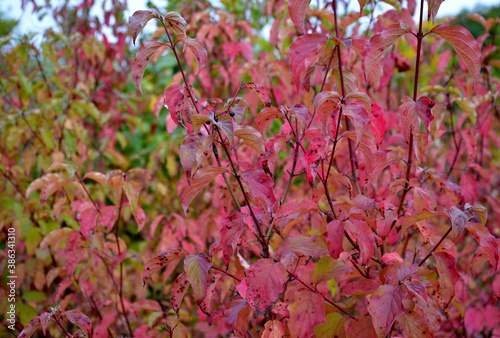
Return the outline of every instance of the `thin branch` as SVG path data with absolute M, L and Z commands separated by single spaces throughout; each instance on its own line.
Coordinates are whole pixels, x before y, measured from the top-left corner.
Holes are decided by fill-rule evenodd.
M 439 241 L 431 250 L 427 255 L 418 265 L 419 267 L 423 265 L 424 263 L 432 254 L 439 246 L 444 240 L 452 230 L 452 228 L 451 226 L 448 230 L 442 237 Z

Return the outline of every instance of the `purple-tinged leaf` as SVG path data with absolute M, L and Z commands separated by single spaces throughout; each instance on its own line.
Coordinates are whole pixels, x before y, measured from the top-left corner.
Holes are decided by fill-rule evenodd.
M 306 12 L 309 7 L 310 0 L 288 0 L 288 7 L 289 13 L 292 21 L 301 33 L 305 33 L 305 27 L 304 23 Z
M 79 327 L 82 331 L 86 332 L 86 333 L 89 338 L 92 334 L 92 325 L 89 317 L 82 313 L 81 311 L 77 310 L 69 310 L 62 313 L 62 317 L 66 317 L 70 322 Z
M 300 36 L 297 39 L 290 47 L 290 69 L 292 74 L 292 78 L 297 91 L 307 70 L 320 56 L 321 52 L 328 41 L 328 36 L 321 34 L 315 33 L 313 34 L 308 34 Z
M 279 298 L 284 291 L 284 284 L 288 276 L 287 272 L 283 265 L 279 262 L 275 262 L 271 259 L 260 259 L 251 266 L 247 271 L 245 280 L 247 287 L 245 297 L 254 311 L 258 314 L 261 314 L 267 311 Z
M 386 337 L 397 317 L 405 311 L 402 302 L 405 295 L 405 291 L 399 287 L 395 287 L 391 285 L 381 285 L 371 296 L 369 301 L 368 310 L 372 317 L 373 321 L 373 325 L 379 337 Z
M 429 33 L 435 33 L 442 37 L 449 43 L 450 43 L 460 58 L 466 65 L 472 77 L 474 85 L 477 82 L 481 68 L 482 59 L 480 46 L 473 36 L 467 29 L 460 25 L 450 26 L 446 24 L 435 26 Z
M 358 243 L 360 250 L 360 257 L 363 264 L 367 264 L 373 256 L 375 247 L 375 243 L 373 233 L 371 229 L 366 222 L 358 219 L 352 219 L 345 222 L 347 226 L 347 231 L 352 238 Z
M 240 212 L 237 212 L 232 214 L 225 219 L 223 223 L 223 227 L 220 232 L 221 234 L 220 246 L 223 252 L 223 259 L 227 267 L 233 254 L 233 253 L 237 246 L 241 236 L 247 227 L 245 221 L 245 220 L 248 215 Z
M 132 74 L 133 80 L 142 95 L 142 89 L 141 84 L 144 72 L 146 67 L 150 60 L 154 57 L 156 53 L 160 54 L 170 47 L 169 45 L 159 40 L 150 40 L 152 41 L 147 41 L 144 45 L 140 47 L 134 60 L 132 66 Z
M 274 180 L 269 176 L 262 170 L 249 169 L 244 171 L 241 175 L 241 177 L 244 183 L 248 188 L 253 198 L 260 198 L 265 201 L 269 208 L 272 208 L 276 202 L 273 190 Z
M 18 338 L 28 338 L 32 336 L 38 329 L 41 325 L 40 317 L 36 317 L 30 320 L 30 321 L 24 328 L 18 336 Z
M 203 188 L 207 186 L 212 180 L 222 173 L 228 172 L 227 168 L 223 167 L 205 167 L 197 170 L 196 174 L 191 182 L 186 184 L 183 188 L 181 192 L 181 202 L 185 215 L 187 212 L 187 210 L 191 202 L 197 194 L 201 192 Z
M 196 132 L 187 135 L 184 140 L 180 148 L 180 158 L 181 164 L 186 174 L 187 179 L 190 180 L 192 176 L 196 171 L 198 167 L 202 162 L 205 157 L 205 152 L 210 145 L 215 141 L 216 137 L 215 135 L 204 135 L 200 132 Z
M 418 312 L 409 310 L 405 310 L 405 312 L 398 316 L 397 321 L 399 327 L 406 337 L 419 338 L 431 338 L 435 336 L 430 332 L 427 324 L 425 320 Z
M 466 226 L 469 220 L 469 219 L 465 213 L 461 210 L 455 206 L 452 206 L 449 213 L 452 226 L 454 232 L 455 238 L 457 238 Z
M 187 256 L 184 260 L 184 266 L 186 277 L 193 289 L 195 294 L 195 298 L 200 302 L 205 296 L 209 287 L 210 283 L 208 274 L 208 270 L 213 266 L 212 260 L 203 253 L 197 255 L 191 255 Z
M 141 11 L 136 11 L 133 15 L 129 17 L 128 27 L 130 32 L 132 33 L 133 43 L 135 44 L 138 35 L 145 26 L 149 20 L 155 18 L 159 18 L 161 17 L 156 10 L 147 11 L 143 10 L 139 10 Z
M 365 46 L 362 59 L 364 72 L 366 77 L 369 77 L 372 71 L 377 63 L 383 55 L 385 51 L 389 49 L 401 36 L 407 33 L 411 33 L 411 27 L 401 21 L 400 23 L 391 25 L 386 28 L 381 32 L 375 34 Z
M 308 237 L 301 235 L 292 238 L 287 237 L 279 253 L 279 257 L 284 257 L 288 254 L 294 252 L 298 254 L 312 257 L 316 258 L 329 254 L 326 241 L 320 236 L 315 235 Z
M 231 145 L 233 145 L 234 135 L 233 121 L 231 117 L 226 115 L 221 115 L 223 116 L 218 117 L 217 121 L 213 123 L 221 128 L 226 136 L 227 136 L 229 140 Z
M 207 60 L 207 51 L 202 41 L 198 39 L 189 38 L 183 34 L 177 36 L 177 41 L 181 41 L 188 47 L 195 57 L 197 62 L 197 69 L 195 73 L 197 74 L 206 66 Z
M 446 0 L 428 0 L 428 20 L 432 19 L 432 23 L 434 24 L 436 16 L 438 12 L 440 5 Z
M 191 123 L 191 119 L 194 111 L 194 107 L 189 95 L 187 88 L 178 84 L 174 84 L 167 89 L 164 94 L 164 104 L 167 109 L 169 109 L 172 119 L 178 126 L 185 127 L 185 123 Z
M 165 22 L 168 28 L 170 28 L 177 34 L 186 34 L 186 28 L 187 24 L 183 17 L 178 13 L 176 12 L 168 12 L 164 17 Z
M 309 337 L 313 334 L 313 330 L 318 324 L 322 323 L 326 320 L 325 301 L 319 293 L 314 293 L 308 290 L 301 290 L 294 293 L 293 300 L 288 306 L 288 309 L 290 313 L 290 318 L 288 325 L 293 337 Z
M 435 266 L 439 274 L 440 285 L 444 292 L 445 302 L 445 306 L 449 304 L 455 295 L 455 286 L 456 282 L 461 278 L 456 268 L 456 259 L 451 255 L 445 252 L 434 252 L 433 255 L 435 259 Z
M 175 260 L 180 259 L 190 254 L 186 249 L 167 249 L 158 255 L 158 256 L 151 259 L 146 262 L 143 273 L 143 279 L 144 285 L 151 275 L 165 266 L 169 263 Z
M 488 230 L 485 226 L 479 223 L 475 223 L 469 222 L 466 226 L 468 230 L 487 254 L 490 258 L 490 262 L 496 269 L 499 261 L 499 244 L 497 240 Z

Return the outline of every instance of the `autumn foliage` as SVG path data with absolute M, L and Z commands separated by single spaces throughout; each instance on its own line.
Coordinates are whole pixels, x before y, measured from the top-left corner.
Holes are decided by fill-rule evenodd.
M 103 22 L 89 15 L 93 2 L 85 1 L 78 7 L 63 6 L 52 12 L 62 31 L 46 31 L 42 43 L 2 41 L 2 104 L 0 172 L 2 180 L 0 227 L 5 238 L 9 228 L 17 229 L 17 334 L 24 338 L 36 333 L 65 336 L 204 337 L 365 337 L 500 336 L 500 247 L 500 127 L 497 19 L 486 19 L 477 13 L 468 15 L 482 26 L 483 34 L 476 37 L 452 18 L 436 20 L 441 1 L 427 1 L 429 11 L 424 13 L 424 1 L 384 1 L 387 5 L 358 0 L 358 11 L 349 12 L 339 2 L 273 1 L 262 3 L 222 2 L 220 11 L 207 2 L 180 2 L 171 8 L 136 11 L 128 20 L 121 15 L 125 5 L 117 0 L 105 13 Z M 2 299 L 0 309 L 5 313 L 9 303 Z M 151 37 L 142 30 L 157 27 Z

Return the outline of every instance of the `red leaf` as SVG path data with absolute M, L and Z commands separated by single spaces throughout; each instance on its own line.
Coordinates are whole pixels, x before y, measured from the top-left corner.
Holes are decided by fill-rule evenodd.
M 430 122 L 434 120 L 434 116 L 432 114 L 432 109 L 435 105 L 435 102 L 425 97 L 420 97 L 416 102 L 408 97 L 402 99 L 403 104 L 398 108 L 402 118 L 402 125 L 405 142 L 409 143 L 411 131 L 415 137 L 414 145 L 414 149 L 416 157 L 419 161 L 423 162 L 428 141 L 429 128 Z
M 314 293 L 308 290 L 301 290 L 294 293 L 293 302 L 287 306 L 290 313 L 290 318 L 288 325 L 293 337 L 309 337 L 313 334 L 313 330 L 315 326 L 325 321 L 326 320 L 325 305 L 325 300 L 318 293 Z
M 370 117 L 370 123 L 368 127 L 372 132 L 375 137 L 378 147 L 384 140 L 385 136 L 386 122 L 384 118 L 384 113 L 382 109 L 376 104 L 372 102 Z
M 326 234 L 328 249 L 330 254 L 334 259 L 338 259 L 343 250 L 342 244 L 344 237 L 344 223 L 338 220 L 334 220 L 327 224 L 327 236 Z
M 180 308 L 180 304 L 181 304 L 185 294 L 187 291 L 189 286 L 189 282 L 186 278 L 186 273 L 184 272 L 177 277 L 172 285 L 171 294 L 171 302 L 172 308 L 178 315 Z
M 245 280 L 247 287 L 245 297 L 254 311 L 259 314 L 266 312 L 279 298 L 284 291 L 284 283 L 288 277 L 288 273 L 282 264 L 271 259 L 260 259 L 251 266 L 247 271 Z
M 198 39 L 189 38 L 183 34 L 177 36 L 177 41 L 182 41 L 191 51 L 194 55 L 197 61 L 197 66 L 196 75 L 206 66 L 207 60 L 207 52 L 202 41 Z
M 273 190 L 274 180 L 262 170 L 249 169 L 244 171 L 241 175 L 242 180 L 248 188 L 253 198 L 260 198 L 265 201 L 268 207 L 271 208 L 273 207 L 276 201 Z
M 152 274 L 159 270 L 165 266 L 169 263 L 175 260 L 180 259 L 188 255 L 190 253 L 184 249 L 168 249 L 159 254 L 158 256 L 151 259 L 146 262 L 143 273 L 143 283 L 145 284 Z
M 185 123 L 191 123 L 191 118 L 193 115 L 194 107 L 189 97 L 189 93 L 185 87 L 178 84 L 174 84 L 167 89 L 164 94 L 164 103 L 165 107 L 169 110 L 173 121 L 179 126 L 185 127 Z
M 299 254 L 316 258 L 321 256 L 328 255 L 327 243 L 321 236 L 315 235 L 308 237 L 301 235 L 292 238 L 287 237 L 281 249 L 278 257 L 283 257 L 290 253 L 294 252 Z
M 50 320 L 52 319 L 53 313 L 50 313 L 46 312 L 44 313 L 43 313 L 39 316 L 43 334 L 46 335 L 46 332 L 47 326 Z
M 186 174 L 187 179 L 190 180 L 192 176 L 196 171 L 198 167 L 202 162 L 205 157 L 205 152 L 210 145 L 215 141 L 216 137 L 215 135 L 204 135 L 200 132 L 196 132 L 187 135 L 184 140 L 180 148 L 180 158 L 181 164 Z
M 367 264 L 373 256 L 375 246 L 373 233 L 371 229 L 365 221 L 360 220 L 356 219 L 346 220 L 347 229 L 346 229 L 350 236 L 358 243 L 360 250 L 360 257 L 363 264 Z
M 328 41 L 328 37 L 322 34 L 315 33 L 313 34 L 308 34 L 300 36 L 297 39 L 290 47 L 290 66 L 292 77 L 296 87 L 297 91 L 302 79 L 307 70 L 316 60 L 320 55 L 320 53 Z
M 213 275 L 208 276 L 209 285 L 207 290 L 206 290 L 202 299 L 198 301 L 198 305 L 202 312 L 206 314 L 210 314 L 213 310 L 212 305 L 212 299 L 214 295 L 215 291 L 215 287 L 217 286 L 217 283 L 221 277 L 221 275 L 220 274 L 216 275 L 211 274 Z
M 397 317 L 405 311 L 402 302 L 406 292 L 399 287 L 397 288 L 391 285 L 381 285 L 371 296 L 369 301 L 368 310 L 372 317 L 373 321 L 373 325 L 379 337 L 386 337 Z
M 374 329 L 372 322 L 372 318 L 367 316 L 363 317 L 357 317 L 354 319 L 347 318 L 345 328 L 346 335 L 349 337 L 377 338 L 377 335 Z
M 427 294 L 427 290 L 424 285 L 420 282 L 416 280 L 404 280 L 404 284 L 407 286 L 408 290 L 420 298 L 427 304 L 428 304 Z
M 159 18 L 161 17 L 156 10 L 149 11 L 141 10 L 142 11 L 137 11 L 131 16 L 129 18 L 128 26 L 129 30 L 132 34 L 133 39 L 133 43 L 135 44 L 137 36 L 143 28 L 144 28 L 148 21 L 154 18 Z
M 18 338 L 28 338 L 32 336 L 38 329 L 41 326 L 40 317 L 36 317 L 30 320 L 30 321 L 24 328 L 18 336 Z
M 248 307 L 248 302 L 244 299 L 235 299 L 227 304 L 226 308 L 224 311 L 224 321 L 226 328 L 231 329 L 233 329 L 239 318 L 239 314 L 240 314 L 242 310 Z
M 386 50 L 387 50 L 403 35 L 407 33 L 411 33 L 411 27 L 403 22 L 399 22 L 401 23 L 390 25 L 381 32 L 375 34 L 366 45 L 364 49 L 362 58 L 364 71 L 366 77 L 369 77 L 371 72 Z
M 267 125 L 270 124 L 272 119 L 276 118 L 280 118 L 284 117 L 284 116 L 283 112 L 279 109 L 275 107 L 266 107 L 261 110 L 259 114 L 257 114 L 255 123 L 258 131 L 262 134 Z
M 449 43 L 450 43 L 460 58 L 466 65 L 473 79 L 473 83 L 476 83 L 480 73 L 482 60 L 481 53 L 481 49 L 479 43 L 475 40 L 473 36 L 467 29 L 460 25 L 450 26 L 446 24 L 438 25 L 429 32 L 437 34 L 445 39 Z
M 185 215 L 187 212 L 187 210 L 191 202 L 197 194 L 201 192 L 203 188 L 209 184 L 212 180 L 220 174 L 229 171 L 224 167 L 219 168 L 217 167 L 205 167 L 197 170 L 196 174 L 190 184 L 186 184 L 183 188 L 181 192 L 181 202 Z
M 433 255 L 435 259 L 435 266 L 438 271 L 441 284 L 442 289 L 443 288 L 445 300 L 445 304 L 448 305 L 449 303 L 455 295 L 455 283 L 459 280 L 460 276 L 456 268 L 456 259 L 451 255 L 445 252 L 434 252 Z
M 147 41 L 144 45 L 140 47 L 134 60 L 132 66 L 132 75 L 134 82 L 142 95 L 142 89 L 141 84 L 144 72 L 146 67 L 150 60 L 154 57 L 156 53 L 160 54 L 164 51 L 169 48 L 169 45 L 159 40 L 150 40 L 152 41 Z
M 223 250 L 223 258 L 226 265 L 228 266 L 233 253 L 237 246 L 239 242 L 241 236 L 244 231 L 247 227 L 245 221 L 245 220 L 248 215 L 240 212 L 236 212 L 227 217 L 223 222 L 223 227 L 220 232 L 221 236 L 220 242 L 214 250 L 216 251 Z
M 271 100 L 267 92 L 262 85 L 251 82 L 244 85 L 245 88 L 248 88 L 258 95 L 261 100 L 266 107 L 270 107 L 271 105 Z
M 479 244 L 485 251 L 488 255 L 490 259 L 490 263 L 496 268 L 499 261 L 499 246 L 497 240 L 488 230 L 485 226 L 479 223 L 475 223 L 469 222 L 466 226 L 469 231 L 473 236 Z
M 92 325 L 90 320 L 89 317 L 82 313 L 81 311 L 77 310 L 68 310 L 70 311 L 65 311 L 62 315 L 62 317 L 66 317 L 69 321 L 75 325 L 76 325 L 85 332 L 90 338 L 92 331 Z
M 195 294 L 196 301 L 201 301 L 205 296 L 209 287 L 210 283 L 208 275 L 208 271 L 213 265 L 212 260 L 203 253 L 197 255 L 191 255 L 187 256 L 184 260 L 184 268 L 186 273 L 186 277 L 193 289 Z
M 307 9 L 309 8 L 309 4 L 310 0 L 288 0 L 288 7 L 289 13 L 292 21 L 301 33 L 305 33 L 305 28 L 304 21 Z

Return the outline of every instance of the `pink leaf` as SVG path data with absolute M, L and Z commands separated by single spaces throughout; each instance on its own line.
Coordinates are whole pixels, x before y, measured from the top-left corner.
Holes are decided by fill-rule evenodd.
M 315 235 L 308 237 L 301 235 L 292 238 L 287 237 L 279 253 L 279 257 L 283 257 L 290 253 L 294 252 L 299 254 L 316 258 L 321 256 L 328 255 L 327 243 L 321 236 Z
M 196 59 L 197 63 L 197 67 L 196 74 L 197 74 L 206 66 L 207 60 L 207 52 L 202 41 L 198 39 L 189 38 L 182 34 L 183 35 L 178 35 L 177 40 L 183 42 L 190 50 L 194 55 Z
M 372 338 L 377 338 L 377 335 L 375 331 L 372 323 L 372 319 L 368 316 L 360 317 L 357 316 L 354 320 L 349 318 L 346 321 L 345 330 L 347 337 Z
M 365 133 L 365 129 L 369 121 L 369 114 L 367 110 L 362 106 L 355 104 L 348 104 L 343 109 L 343 114 L 349 118 L 352 122 L 356 133 L 356 140 L 357 138 L 356 147 L 357 147 L 363 138 Z
M 229 171 L 224 167 L 205 167 L 199 169 L 190 184 L 186 184 L 183 188 L 181 192 L 181 202 L 185 215 L 187 212 L 187 210 L 191 202 L 197 194 L 201 192 L 212 180 L 220 174 Z
M 238 322 L 239 316 L 242 310 L 248 307 L 248 302 L 244 299 L 236 299 L 227 304 L 226 308 L 224 311 L 224 321 L 226 328 L 231 329 L 233 329 L 237 322 Z
M 101 212 L 98 221 L 98 226 L 106 227 L 107 228 L 107 232 L 111 231 L 117 219 L 116 208 L 115 206 L 107 206 L 103 208 L 102 207 Z
M 193 115 L 194 107 L 190 98 L 189 93 L 185 86 L 182 86 L 178 84 L 174 84 L 167 89 L 164 94 L 164 104 L 169 110 L 173 121 L 179 126 L 185 127 L 185 123 L 191 123 L 191 118 Z
M 266 107 L 270 107 L 271 105 L 271 100 L 268 93 L 267 92 L 262 85 L 251 82 L 244 85 L 245 88 L 248 88 L 258 95 L 262 102 Z
M 479 43 L 475 40 L 473 36 L 467 29 L 460 25 L 450 26 L 446 24 L 438 25 L 429 32 L 437 34 L 444 38 L 449 43 L 450 43 L 460 58 L 466 65 L 473 79 L 473 83 L 476 83 L 480 73 L 482 60 L 481 53 L 481 49 Z
M 260 198 L 265 201 L 269 208 L 273 207 L 276 201 L 273 190 L 274 180 L 262 170 L 249 169 L 244 171 L 241 175 L 242 180 L 248 188 L 253 198 Z
M 186 278 L 186 273 L 184 272 L 177 277 L 172 285 L 171 294 L 171 301 L 172 309 L 178 314 L 180 309 L 180 305 L 189 287 L 189 283 L 187 279 Z
M 405 310 L 405 312 L 400 315 L 397 320 L 399 328 L 404 332 L 406 337 L 423 338 L 431 338 L 435 336 L 430 332 L 427 324 L 425 320 L 418 312 L 409 310 Z
M 288 277 L 288 273 L 281 263 L 275 262 L 271 259 L 260 259 L 247 270 L 245 281 L 246 281 L 247 287 L 245 298 L 248 300 L 249 304 L 256 313 L 261 314 L 267 311 L 279 298 L 284 291 L 284 283 Z
M 297 28 L 301 33 L 305 33 L 305 28 L 304 21 L 307 9 L 309 8 L 309 4 L 310 0 L 288 0 L 288 9 L 290 14 L 290 18 Z
M 386 337 L 397 317 L 405 311 L 402 302 L 406 292 L 399 287 L 395 287 L 391 285 L 381 285 L 371 296 L 369 301 L 368 310 L 372 317 L 375 330 L 379 337 Z
M 98 212 L 97 211 L 92 203 L 86 203 L 81 206 L 79 211 L 77 214 L 77 219 L 80 225 L 80 230 L 83 236 L 90 238 L 93 233 L 95 229 Z
M 213 264 L 210 258 L 203 253 L 198 255 L 190 255 L 185 258 L 184 263 L 184 268 L 186 273 L 186 277 L 193 289 L 195 294 L 195 298 L 200 301 L 204 298 L 208 289 L 210 282 L 208 276 L 208 271 L 212 266 Z
M 243 141 L 242 144 L 246 144 L 255 150 L 259 154 L 263 154 L 265 151 L 265 140 L 260 132 L 254 128 L 250 126 L 244 126 L 246 125 L 240 126 L 239 124 L 234 131 L 234 135 L 244 140 Z
M 469 222 L 466 226 L 469 231 L 473 236 L 479 244 L 485 251 L 488 255 L 490 259 L 490 263 L 496 268 L 499 261 L 499 246 L 497 240 L 488 230 L 485 226 L 479 223 L 475 223 Z
M 170 47 L 165 43 L 159 40 L 150 40 L 152 41 L 147 41 L 144 45 L 140 47 L 134 60 L 132 66 L 132 75 L 134 82 L 142 94 L 142 89 L 141 84 L 144 72 L 146 67 L 150 60 L 154 57 L 156 53 L 160 54 L 168 48 Z
M 90 320 L 89 317 L 82 313 L 81 311 L 77 310 L 68 310 L 70 311 L 65 311 L 62 315 L 62 317 L 66 317 L 70 322 L 76 325 L 85 332 L 90 338 L 92 331 L 92 325 Z
M 214 122 L 214 124 L 221 128 L 230 141 L 231 145 L 233 144 L 234 135 L 233 120 L 230 116 L 225 115 L 221 115 L 223 116 L 218 117 L 217 121 Z
M 160 18 L 159 14 L 156 10 L 148 11 L 143 10 L 137 11 L 129 18 L 128 26 L 129 30 L 132 34 L 133 39 L 133 43 L 135 44 L 137 36 L 143 28 L 144 28 L 148 21 L 154 18 Z
M 427 192 L 421 188 L 417 187 L 414 187 L 413 191 L 414 201 L 414 205 L 416 210 L 418 214 L 422 213 L 424 209 L 431 210 L 431 199 Z
M 205 152 L 211 144 L 215 141 L 216 137 L 215 135 L 204 135 L 200 132 L 196 132 L 187 135 L 184 140 L 180 148 L 180 158 L 181 164 L 186 174 L 187 179 L 190 180 L 192 176 L 196 171 L 198 167 L 202 162 L 205 157 Z
M 188 255 L 190 253 L 184 249 L 168 249 L 164 251 L 159 255 L 151 259 L 146 262 L 143 273 L 143 279 L 144 285 L 148 279 L 149 279 L 151 275 L 165 266 L 169 263 L 178 259 L 180 259 Z
M 375 34 L 365 46 L 362 58 L 365 76 L 368 77 L 377 63 L 383 55 L 385 51 L 389 49 L 401 36 L 407 33 L 411 33 L 411 27 L 401 21 L 400 23 L 391 25 L 386 28 L 381 32 Z
M 308 337 L 312 335 L 314 327 L 326 320 L 325 305 L 325 301 L 318 293 L 314 293 L 308 290 L 301 290 L 294 293 L 293 299 L 292 303 L 287 306 L 290 313 L 290 318 L 288 325 L 294 337 Z
M 278 338 L 287 337 L 288 335 L 284 325 L 282 321 L 276 320 L 269 320 L 265 325 L 261 338 Z
M 290 69 L 292 74 L 292 78 L 298 91 L 302 79 L 308 67 L 312 65 L 328 41 L 328 36 L 321 34 L 315 33 L 313 34 L 308 34 L 300 36 L 297 39 L 290 47 Z

